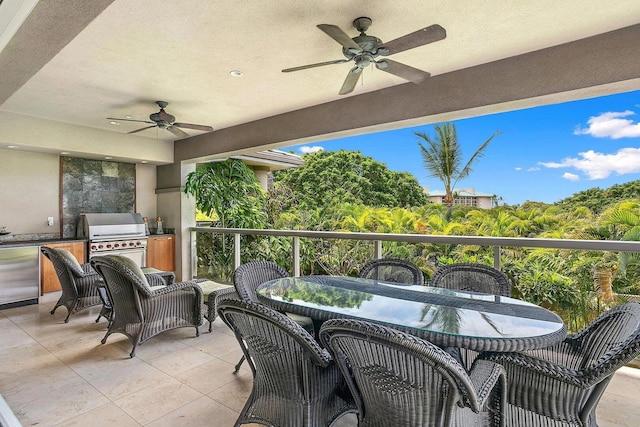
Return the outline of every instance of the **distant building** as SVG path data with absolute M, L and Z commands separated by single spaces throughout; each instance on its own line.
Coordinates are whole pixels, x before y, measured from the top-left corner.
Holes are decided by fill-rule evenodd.
M 232 158 L 240 159 L 252 169 L 259 181 L 262 188 L 266 190 L 273 185 L 273 180 L 272 171 L 293 168 L 303 165 L 304 161 L 301 156 L 283 151 L 274 149 L 235 156 Z
M 481 193 L 472 188 L 454 189 L 454 206 L 470 206 L 482 209 L 491 209 L 494 205 L 494 194 Z M 444 204 L 445 194 L 444 190 L 436 190 L 427 192 L 429 201 L 439 204 Z

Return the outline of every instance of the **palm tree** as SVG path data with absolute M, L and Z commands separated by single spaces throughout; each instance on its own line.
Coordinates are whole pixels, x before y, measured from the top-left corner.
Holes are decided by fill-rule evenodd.
M 436 134 L 434 138 L 422 132 L 416 132 L 415 135 L 426 142 L 426 148 L 421 142 L 417 143 L 420 147 L 425 169 L 430 172 L 429 176 L 438 178 L 444 185 L 445 189 L 445 205 L 451 207 L 454 202 L 454 196 L 453 191 L 458 181 L 467 177 L 472 171 L 471 167 L 474 161 L 483 155 L 485 150 L 492 139 L 501 132 L 498 131 L 483 143 L 474 153 L 466 164 L 461 169 L 462 159 L 462 151 L 458 141 L 455 124 L 445 122 L 440 125 L 435 126 Z

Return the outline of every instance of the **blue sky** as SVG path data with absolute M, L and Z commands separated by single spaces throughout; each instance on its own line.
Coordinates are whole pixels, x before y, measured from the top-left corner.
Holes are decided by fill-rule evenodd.
M 480 145 L 496 131 L 502 132 L 492 140 L 483 157 L 477 159 L 471 175 L 457 184 L 456 188 L 474 188 L 478 192 L 496 194 L 509 204 L 520 204 L 527 200 L 552 203 L 580 191 L 595 187 L 606 188 L 610 186 L 640 179 L 640 91 L 508 112 L 459 120 L 455 121 L 465 163 Z M 391 170 L 410 172 L 425 186 L 432 190 L 443 190 L 443 185 L 435 178 L 430 178 L 424 167 L 415 132 L 423 132 L 434 136 L 434 124 L 344 138 L 282 148 L 285 152 L 291 150 L 298 154 L 321 149 L 333 151 L 341 149 L 357 150 L 387 165 Z

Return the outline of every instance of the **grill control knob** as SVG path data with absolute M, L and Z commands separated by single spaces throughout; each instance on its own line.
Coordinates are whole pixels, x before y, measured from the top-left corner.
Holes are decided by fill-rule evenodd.
M 91 250 L 96 250 L 97 249 L 96 245 L 91 245 Z
M 134 242 L 130 242 L 129 245 L 130 246 L 135 246 L 135 243 Z
M 118 248 L 120 245 L 117 243 L 115 243 L 114 246 L 114 248 Z
M 108 249 L 109 249 L 113 246 L 111 244 L 107 244 L 106 247 Z
M 98 249 L 102 249 L 103 247 L 103 246 L 101 243 L 99 246 L 98 244 Z

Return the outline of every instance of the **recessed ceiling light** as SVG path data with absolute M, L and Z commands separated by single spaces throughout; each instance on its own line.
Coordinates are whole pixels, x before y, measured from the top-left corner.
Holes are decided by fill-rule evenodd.
M 106 160 L 110 160 L 113 158 L 110 156 L 106 156 L 105 158 Z
M 119 122 L 115 121 L 110 121 L 111 126 L 112 125 L 115 125 L 116 126 L 120 124 Z
M 232 70 L 231 72 L 230 70 L 230 75 L 235 77 L 239 77 L 243 76 L 243 72 L 239 70 Z
M 145 160 L 144 160 L 140 162 L 143 164 L 145 164 L 149 162 Z
M 64 151 L 59 154 L 63 155 L 67 155 L 71 153 Z
M 133 117 L 129 115 L 125 115 L 126 120 L 127 119 L 131 119 Z
M 14 145 L 9 145 L 5 148 L 12 149 L 14 149 L 18 147 Z

